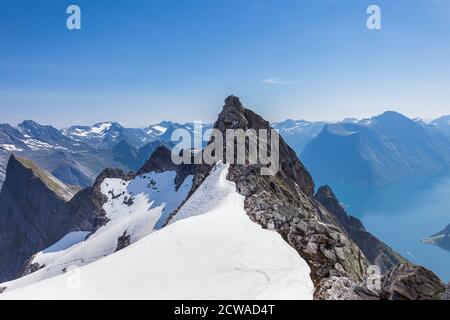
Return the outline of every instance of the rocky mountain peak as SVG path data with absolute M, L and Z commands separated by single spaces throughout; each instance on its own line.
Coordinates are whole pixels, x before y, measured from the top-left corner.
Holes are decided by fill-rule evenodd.
M 154 152 L 150 158 L 137 173 L 137 175 L 141 175 L 152 172 L 156 172 L 173 171 L 177 172 L 175 183 L 177 188 L 181 185 L 187 176 L 191 175 L 195 175 L 197 170 L 198 165 L 192 164 L 183 164 L 177 165 L 173 163 L 172 158 L 172 151 L 165 146 L 161 144 Z
M 245 109 L 240 100 L 239 97 L 233 95 L 229 95 L 225 100 L 225 108 L 234 108 L 241 111 L 244 111 Z
M 270 123 L 254 112 L 249 109 L 245 108 L 238 97 L 232 95 L 225 100 L 225 104 L 221 113 L 219 114 L 218 119 L 214 125 L 214 128 L 220 130 L 225 135 L 226 130 L 231 129 L 242 129 L 244 130 L 253 129 L 258 132 L 261 128 L 267 130 L 269 141 L 272 134 L 276 134 L 279 140 L 279 165 L 280 169 L 277 176 L 288 184 L 293 183 L 306 194 L 312 197 L 315 189 L 313 180 L 310 174 L 299 160 L 296 154 L 287 144 L 281 136 L 271 127 Z M 270 143 L 266 146 L 258 146 L 264 148 L 271 149 Z M 255 170 L 262 165 L 248 167 Z
M 42 169 L 32 161 L 12 154 L 7 165 L 5 187 L 11 186 L 10 187 L 22 185 L 29 183 L 33 180 L 35 180 L 39 183 L 41 183 L 58 197 L 65 201 L 69 201 L 75 195 L 78 190 L 76 187 L 68 186 L 60 181 L 48 172 Z
M 172 161 L 171 156 L 171 151 L 167 147 L 163 146 L 159 146 L 154 152 L 148 161 L 144 165 L 137 173 L 138 175 L 151 172 L 160 172 L 174 170 L 175 166 Z

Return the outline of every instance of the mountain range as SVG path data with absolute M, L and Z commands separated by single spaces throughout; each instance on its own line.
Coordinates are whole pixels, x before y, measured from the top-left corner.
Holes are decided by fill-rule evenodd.
M 126 128 L 118 123 L 112 122 L 98 123 L 92 126 L 74 126 L 67 129 L 59 130 L 51 126 L 43 125 L 31 120 L 27 120 L 14 127 L 8 124 L 0 124 L 0 187 L 4 180 L 7 161 L 11 153 L 33 160 L 63 182 L 72 185 L 84 187 L 90 186 L 94 181 L 96 176 L 105 168 L 114 167 L 127 171 L 136 171 L 141 167 L 159 145 L 171 146 L 171 134 L 177 129 L 184 128 L 194 133 L 194 123 L 180 124 L 166 121 L 142 129 L 136 128 Z M 212 125 L 205 124 L 204 131 Z
M 318 182 L 329 184 L 341 194 L 347 194 L 352 193 L 363 194 L 363 190 L 397 184 L 406 183 L 410 184 L 419 183 L 428 179 L 442 175 L 448 171 L 450 164 L 450 137 L 445 134 L 447 126 L 442 125 L 436 127 L 435 122 L 427 124 L 421 121 L 413 120 L 395 112 L 386 112 L 379 116 L 360 121 L 346 121 L 334 124 L 327 124 L 321 132 L 305 147 L 300 156 Z
M 106 169 L 96 179 L 92 186 L 79 191 L 65 184 L 29 160 L 16 156 L 9 157 L 5 182 L 0 194 L 0 283 L 0 298 L 115 299 L 125 298 L 146 299 L 281 299 L 408 300 L 441 299 L 446 287 L 430 270 L 412 264 L 366 230 L 361 221 L 347 214 L 330 187 L 324 186 L 316 190 L 314 180 L 293 149 L 281 137 L 279 146 L 280 170 L 272 177 L 258 174 L 266 164 L 242 165 L 220 161 L 214 164 L 188 164 L 176 165 L 170 160 L 171 152 L 165 144 L 157 147 L 148 160 L 136 173 L 126 173 L 119 169 Z M 241 103 L 238 97 L 229 96 L 213 127 L 223 133 L 228 129 L 271 129 L 270 124 Z M 377 279 L 369 270 L 371 265 L 379 266 L 381 273 Z M 270 144 L 259 147 L 269 150 Z

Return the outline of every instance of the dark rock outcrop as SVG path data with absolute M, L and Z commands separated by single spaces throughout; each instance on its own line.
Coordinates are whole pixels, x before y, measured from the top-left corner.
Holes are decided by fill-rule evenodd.
M 22 267 L 28 258 L 38 251 L 56 242 L 72 228 L 76 228 L 81 221 L 65 213 L 65 207 L 73 195 L 73 190 L 30 161 L 19 157 L 11 156 L 7 168 L 6 179 L 0 194 L 0 279 L 0 283 L 21 275 Z
M 121 250 L 127 247 L 131 244 L 131 237 L 126 231 L 118 238 L 117 243 L 116 252 Z
M 398 264 L 408 262 L 391 248 L 367 231 L 360 220 L 348 214 L 342 207 L 338 200 L 329 186 L 322 186 L 315 195 L 316 200 L 325 207 L 325 208 L 332 216 L 335 222 L 340 225 L 349 237 L 351 239 L 357 244 L 372 265 L 376 265 L 380 267 L 383 274 L 385 273 Z
M 150 172 L 154 172 L 158 173 L 166 171 L 175 171 L 177 174 L 175 180 L 176 188 L 179 188 L 186 178 L 190 175 L 195 175 L 198 166 L 194 164 L 183 164 L 177 165 L 173 163 L 172 158 L 172 153 L 166 146 L 162 145 L 157 148 L 154 152 L 150 158 L 144 165 L 137 173 L 137 175 L 143 175 Z
M 441 300 L 446 289 L 444 284 L 434 273 L 423 267 L 417 266 L 410 264 L 402 264 L 395 267 L 387 274 L 383 277 L 382 284 L 382 298 L 390 300 Z

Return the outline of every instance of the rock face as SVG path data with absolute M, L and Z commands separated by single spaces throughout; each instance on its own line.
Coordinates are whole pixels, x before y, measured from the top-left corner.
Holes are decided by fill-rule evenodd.
M 32 161 L 11 155 L 7 168 L 6 179 L 0 194 L 0 282 L 4 282 L 20 276 L 25 272 L 27 260 L 34 254 L 52 245 L 68 233 L 75 231 L 93 231 L 107 221 L 102 206 L 105 201 L 100 191 L 100 184 L 106 176 L 125 176 L 120 170 L 106 170 L 97 180 L 94 186 L 81 191 L 65 185 L 50 174 L 36 166 Z
M 66 186 L 46 172 L 40 169 L 31 162 L 25 159 L 11 156 L 7 168 L 6 179 L 0 195 L 0 229 L 0 283 L 19 275 L 18 271 L 30 255 L 55 242 L 64 235 L 69 225 L 78 223 L 71 218 L 57 213 L 63 211 L 66 204 L 71 198 L 75 191 Z
M 380 300 L 379 293 L 371 290 L 361 285 L 356 284 L 355 282 L 345 277 L 331 277 L 331 278 L 323 282 L 322 286 L 318 290 L 315 295 L 316 299 L 325 300 Z
M 328 212 L 332 215 L 334 219 L 342 228 L 345 232 L 359 247 L 368 259 L 370 264 L 379 266 L 383 274 L 385 273 L 398 264 L 408 262 L 391 248 L 367 231 L 360 220 L 347 214 L 340 204 L 333 192 L 329 186 L 324 186 L 319 189 L 314 198 L 323 205 Z
M 382 288 L 382 296 L 384 299 L 395 300 L 438 300 L 442 298 L 446 289 L 445 286 L 439 278 L 430 271 L 425 268 L 419 266 L 415 266 L 411 264 L 402 264 L 395 267 L 387 274 L 383 277 Z
M 443 297 L 443 300 L 450 300 L 450 281 L 449 284 L 447 286 L 446 291 Z
M 142 167 L 137 173 L 137 175 L 144 174 L 150 172 L 154 172 L 158 173 L 166 171 L 176 171 L 177 173 L 175 182 L 177 188 L 181 185 L 187 176 L 195 174 L 198 166 L 193 164 L 187 164 L 175 165 L 171 158 L 171 151 L 167 147 L 163 146 L 159 146 L 154 152 L 150 158 Z

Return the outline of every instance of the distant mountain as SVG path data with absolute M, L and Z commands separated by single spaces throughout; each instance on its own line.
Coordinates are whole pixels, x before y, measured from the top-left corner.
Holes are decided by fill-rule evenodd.
M 75 126 L 62 130 L 62 133 L 66 136 L 76 141 L 80 141 L 88 144 L 92 147 L 99 149 L 107 149 L 112 147 L 122 141 L 125 141 L 133 147 L 141 147 L 148 143 L 157 139 L 157 135 L 151 134 L 142 129 L 136 128 L 126 128 L 116 122 L 101 122 L 103 123 L 98 123 L 92 126 Z
M 191 123 L 183 123 L 185 124 L 170 122 L 172 121 L 164 121 L 155 125 L 152 125 L 144 129 L 148 135 L 154 136 L 158 138 L 158 140 L 162 141 L 166 143 L 166 145 L 173 145 L 172 139 L 172 135 L 175 130 L 179 129 L 183 129 L 189 131 L 192 137 L 196 133 L 205 133 L 207 130 L 212 128 L 212 124 L 208 123 L 201 123 L 197 124 Z M 202 143 L 204 144 L 210 139 L 207 139 Z
M 286 141 L 296 152 L 299 156 L 306 145 L 318 135 L 323 129 L 327 122 L 313 122 L 302 120 L 292 120 L 290 119 L 285 121 L 273 124 L 273 128 L 279 131 L 280 134 Z
M 450 164 L 450 142 L 443 135 L 427 128 L 416 122 L 396 112 L 387 112 L 379 116 L 367 120 L 341 123 L 326 125 L 321 133 L 307 145 L 300 156 L 313 175 L 321 183 L 330 183 L 336 190 L 343 186 L 364 187 L 383 186 L 406 179 L 415 179 L 438 175 L 446 171 Z
M 445 250 L 450 251 L 450 223 L 445 229 L 440 232 L 422 240 L 423 243 L 427 243 L 430 244 L 435 245 Z
M 98 174 L 108 167 L 116 167 L 126 171 L 137 170 L 147 161 L 151 154 L 161 143 L 159 138 L 146 134 L 143 129 L 136 129 L 124 128 L 118 124 L 110 122 L 97 124 L 92 127 L 74 127 L 70 129 L 60 130 L 48 125 L 42 125 L 30 119 L 21 123 L 15 128 L 7 124 L 0 124 L 0 187 L 4 180 L 7 162 L 11 153 L 31 159 L 65 183 L 85 187 L 91 185 Z
M 447 136 L 450 137 L 450 115 L 448 116 L 444 116 L 432 121 L 429 125 L 434 127 L 434 128 L 438 130 Z
M 124 165 L 125 166 L 129 167 L 132 171 L 136 171 L 141 168 L 150 157 L 157 148 L 161 146 L 168 146 L 168 144 L 158 140 L 150 142 L 143 146 L 139 148 L 134 147 L 130 145 L 126 140 L 122 140 L 112 148 L 112 152 L 113 160 Z

